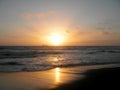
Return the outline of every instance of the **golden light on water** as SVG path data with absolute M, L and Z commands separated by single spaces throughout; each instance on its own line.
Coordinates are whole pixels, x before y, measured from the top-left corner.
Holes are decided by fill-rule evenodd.
M 60 82 L 60 68 L 57 67 L 55 70 L 55 81 L 56 83 Z
M 55 62 L 59 61 L 57 57 L 55 58 L 54 59 Z

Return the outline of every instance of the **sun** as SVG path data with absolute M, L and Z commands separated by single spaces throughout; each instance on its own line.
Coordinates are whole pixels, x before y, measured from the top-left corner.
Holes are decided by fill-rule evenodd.
M 62 44 L 64 39 L 63 35 L 59 33 L 52 33 L 49 38 L 51 44 L 55 46 L 58 46 Z

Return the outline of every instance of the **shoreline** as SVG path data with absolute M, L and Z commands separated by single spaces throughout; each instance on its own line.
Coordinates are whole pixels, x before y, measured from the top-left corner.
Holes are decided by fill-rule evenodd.
M 96 67 L 103 66 L 116 66 L 114 67 L 118 66 L 119 68 L 120 63 L 97 63 L 93 64 L 83 64 L 79 65 L 81 64 L 77 65 L 70 65 L 72 66 L 68 65 L 64 66 L 59 65 L 61 66 L 57 65 L 59 66 L 54 66 L 48 69 L 38 70 L 29 70 L 25 69 L 27 70 L 17 71 L 0 71 L 0 73 L 13 73 L 26 72 L 38 72 L 47 71 L 57 68 L 57 67 L 62 68 L 71 68 L 82 67 L 86 66 L 84 67 L 94 66 L 98 66 Z
M 28 72 L 18 72 L 6 73 L 0 72 L 0 90 L 78 90 L 81 88 L 75 89 L 71 86 L 73 86 L 77 87 L 81 85 L 76 82 L 80 82 L 79 83 L 82 81 L 80 80 L 84 80 L 86 76 L 92 76 L 89 74 L 87 74 L 93 70 L 93 72 L 95 72 L 99 73 L 99 70 L 102 68 L 103 71 L 105 68 L 109 68 L 106 71 L 110 68 L 115 68 L 117 72 L 120 67 L 119 65 L 94 65 L 92 66 L 85 66 L 69 67 L 61 67 L 63 68 L 58 67 L 53 69 L 44 71 Z M 112 71 L 114 71 L 113 69 Z M 88 80 L 87 78 L 86 80 Z M 86 83 L 85 85 L 87 85 Z
M 99 90 L 108 89 L 106 90 L 111 89 L 115 90 L 119 89 L 118 90 L 120 89 L 119 85 L 120 77 L 120 67 L 112 67 L 114 68 L 110 67 L 112 68 L 105 68 L 97 69 L 89 70 L 84 73 L 85 77 L 86 78 L 80 79 L 79 79 L 75 81 L 65 84 L 59 86 L 53 89 L 48 89 L 51 90 L 84 90 L 88 89 L 86 90 L 90 89 L 94 90 L 98 90 L 101 89 Z

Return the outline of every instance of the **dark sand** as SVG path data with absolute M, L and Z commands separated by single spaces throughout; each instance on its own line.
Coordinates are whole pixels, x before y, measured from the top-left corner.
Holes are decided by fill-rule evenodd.
M 106 90 L 110 89 L 115 90 L 120 90 L 120 67 L 115 67 L 117 68 L 104 68 L 100 69 L 88 70 L 88 71 L 84 73 L 85 77 L 85 78 L 79 80 L 79 79 L 73 82 L 71 82 L 67 84 L 63 84 L 53 89 L 50 90 L 87 90 L 85 89 L 89 90 L 87 89 L 94 90 L 102 90 L 106 89 Z

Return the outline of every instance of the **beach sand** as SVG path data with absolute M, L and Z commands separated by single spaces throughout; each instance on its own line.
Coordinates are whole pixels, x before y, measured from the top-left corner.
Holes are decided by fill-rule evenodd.
M 120 80 L 120 66 L 119 68 L 117 67 L 115 68 L 104 68 L 100 69 L 88 70 L 85 74 L 84 72 L 85 76 L 83 79 L 79 79 L 75 81 L 71 82 L 70 82 L 66 84 L 61 85 L 53 89 L 50 90 L 106 90 L 104 89 L 108 90 L 112 90 L 110 89 L 115 90 L 120 90 L 120 82 L 119 84 Z
M 83 66 L 69 67 L 61 68 L 57 67 L 57 68 L 45 71 L 27 72 L 1 72 L 0 75 L 0 90 L 69 90 L 92 89 L 96 89 L 113 88 L 114 86 L 114 89 L 119 88 L 118 82 L 116 81 L 120 81 L 120 69 L 119 67 L 120 65 L 95 65 L 91 66 Z

